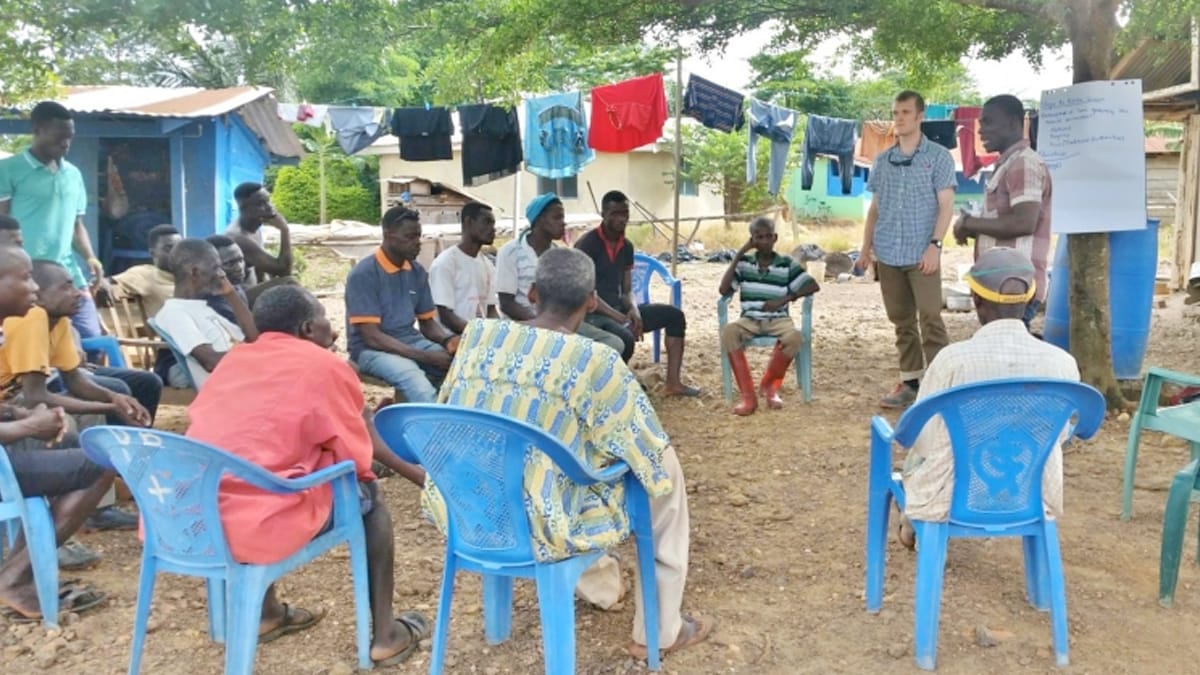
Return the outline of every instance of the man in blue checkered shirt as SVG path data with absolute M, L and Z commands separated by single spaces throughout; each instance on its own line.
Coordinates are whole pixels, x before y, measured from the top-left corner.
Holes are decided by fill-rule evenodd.
M 925 101 L 919 93 L 906 90 L 896 95 L 892 111 L 897 143 L 876 158 L 867 184 L 873 196 L 867 217 L 861 252 L 856 264 L 863 269 L 874 262 L 887 316 L 895 328 L 900 370 L 900 382 L 879 404 L 886 408 L 907 408 L 914 400 L 925 368 L 949 341 L 941 316 L 942 299 L 940 269 L 942 242 L 951 222 L 957 170 L 949 151 L 925 138 L 920 129 L 925 113 Z

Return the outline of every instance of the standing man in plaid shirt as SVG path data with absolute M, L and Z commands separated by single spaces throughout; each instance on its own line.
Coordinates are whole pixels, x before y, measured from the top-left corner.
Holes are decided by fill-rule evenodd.
M 986 150 L 1001 153 L 994 172 L 988 182 L 982 217 L 962 213 L 954 229 L 955 238 L 960 244 L 975 238 L 975 258 L 997 245 L 1018 249 L 1032 260 L 1036 273 L 1034 298 L 1028 303 L 1023 319 L 1027 327 L 1045 300 L 1047 289 L 1047 266 L 1051 233 L 1051 177 L 1043 160 L 1024 137 L 1025 106 L 1014 95 L 1001 95 L 988 100 L 983 107 L 980 123 L 980 134 Z
M 954 194 L 957 183 L 955 164 L 947 149 L 932 142 L 922 134 L 920 126 L 925 114 L 925 102 L 919 93 L 905 90 L 896 95 L 892 111 L 897 143 L 877 157 L 868 180 L 868 188 L 873 194 L 865 225 L 864 239 L 856 265 L 864 269 L 874 261 L 887 316 L 895 328 L 900 370 L 900 381 L 892 392 L 879 401 L 882 408 L 907 408 L 916 398 L 920 380 L 926 367 L 949 340 L 941 317 L 942 297 L 940 262 L 942 242 L 952 220 Z

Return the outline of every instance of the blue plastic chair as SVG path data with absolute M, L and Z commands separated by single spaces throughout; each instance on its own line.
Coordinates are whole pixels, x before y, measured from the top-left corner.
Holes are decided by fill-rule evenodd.
M 872 419 L 866 548 L 866 605 L 868 612 L 878 612 L 882 603 L 890 503 L 893 497 L 903 512 L 904 491 L 898 475 L 892 473 L 892 443 L 910 449 L 925 426 L 936 414 L 944 422 L 953 448 L 955 476 L 948 522 L 912 521 L 918 545 L 915 597 L 915 659 L 918 666 L 930 670 L 935 668 L 942 585 L 949 537 L 1022 537 L 1024 552 L 1027 599 L 1040 610 L 1050 609 L 1057 665 L 1069 665 L 1065 588 L 1056 521 L 1045 516 L 1042 495 L 1043 466 L 1063 430 L 1085 439 L 1091 437 L 1102 423 L 1105 410 L 1104 397 L 1095 389 L 1079 382 L 1047 379 L 1005 379 L 953 387 L 916 403 L 901 416 L 894 431 L 881 416 Z M 1072 417 L 1077 416 L 1076 426 L 1071 430 Z
M 669 286 L 671 290 L 671 305 L 682 310 L 682 282 L 672 276 L 666 266 L 660 261 L 652 257 L 636 252 L 634 266 L 631 272 L 631 290 L 634 300 L 638 305 L 651 303 L 649 287 L 652 277 L 656 276 Z M 660 362 L 661 329 L 653 332 L 653 358 L 655 363 Z
M 88 353 L 98 352 L 105 354 L 108 366 L 112 368 L 127 368 L 127 363 L 121 351 L 120 345 L 117 339 L 110 335 L 104 335 L 81 339 L 81 345 L 84 351 Z
M 226 642 L 224 674 L 247 675 L 253 672 L 264 595 L 269 584 L 344 542 L 349 548 L 356 606 L 358 667 L 370 669 L 370 625 L 366 549 L 354 463 L 345 461 L 299 479 L 284 479 L 232 454 L 176 434 L 122 426 L 100 426 L 87 429 L 81 434 L 82 447 L 91 460 L 118 472 L 134 494 L 144 524 L 144 544 L 129 673 L 138 674 L 157 573 L 161 572 L 207 578 L 210 635 L 215 642 Z M 334 526 L 287 559 L 270 565 L 242 564 L 233 559 L 226 542 L 218 508 L 218 486 L 226 475 L 271 493 L 292 494 L 325 485 L 332 487 Z
M 176 361 L 185 375 L 189 387 L 198 392 L 198 387 L 193 377 L 189 366 L 187 357 L 173 340 L 169 334 L 162 330 L 153 318 L 147 318 L 146 321 L 148 327 L 160 338 L 165 342 L 168 348 L 172 353 Z
M 42 622 L 48 628 L 57 628 L 59 607 L 58 586 L 58 564 L 55 526 L 46 499 L 42 497 L 24 497 L 21 492 L 13 469 L 5 449 L 0 445 L 0 523 L 4 523 L 7 536 L 7 548 L 10 553 L 16 545 L 18 533 L 22 533 L 30 554 L 37 596 L 43 617 Z
M 566 477 L 579 485 L 624 482 L 626 505 L 635 536 L 648 645 L 649 670 L 659 670 L 658 607 L 649 498 L 626 463 L 618 463 L 597 472 L 580 462 L 562 443 L 538 428 L 499 414 L 456 406 L 429 404 L 402 404 L 385 407 L 374 418 L 379 434 L 400 458 L 423 466 L 440 491 L 448 511 L 448 536 L 445 562 L 429 672 L 435 675 L 442 673 L 455 575 L 459 569 L 483 575 L 485 638 L 491 644 L 499 644 L 511 636 L 512 578 L 531 578 L 536 580 L 547 675 L 567 675 L 575 672 L 574 590 L 580 575 L 602 555 L 602 551 L 590 552 L 553 563 L 536 561 L 525 506 L 523 479 L 526 455 L 532 448 L 546 454 Z
M 797 384 L 803 395 L 803 400 L 807 403 L 812 401 L 812 312 L 813 298 L 810 294 L 801 301 L 801 331 L 804 337 L 803 345 L 796 356 L 794 365 L 797 379 Z M 723 387 L 724 395 L 727 402 L 731 402 L 733 398 L 732 372 L 728 354 L 719 344 L 721 360 Z M 724 296 L 718 300 L 717 307 L 719 330 L 725 326 L 728 321 L 728 308 L 732 296 Z M 748 342 L 748 346 L 773 347 L 778 340 L 772 336 L 756 336 Z

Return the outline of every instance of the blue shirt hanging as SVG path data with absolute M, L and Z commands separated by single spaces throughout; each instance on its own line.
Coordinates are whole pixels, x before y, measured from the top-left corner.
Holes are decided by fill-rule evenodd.
M 526 100 L 526 134 L 524 142 L 525 168 L 533 174 L 550 179 L 566 178 L 577 175 L 582 168 L 595 159 L 595 151 L 588 146 L 587 118 L 583 109 L 582 94 L 578 91 L 550 95 Z

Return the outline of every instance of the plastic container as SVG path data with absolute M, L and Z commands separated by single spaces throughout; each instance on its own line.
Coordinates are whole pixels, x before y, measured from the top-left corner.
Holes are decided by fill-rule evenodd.
M 1110 245 L 1109 305 L 1111 332 L 1111 351 L 1115 374 L 1118 379 L 1135 380 L 1140 378 L 1148 340 L 1157 264 L 1158 235 L 1159 219 L 1149 219 L 1145 229 L 1109 233 Z M 1060 238 L 1050 279 L 1044 328 L 1044 340 L 1064 349 L 1069 347 L 1070 310 L 1068 296 L 1069 260 L 1067 243 Z

